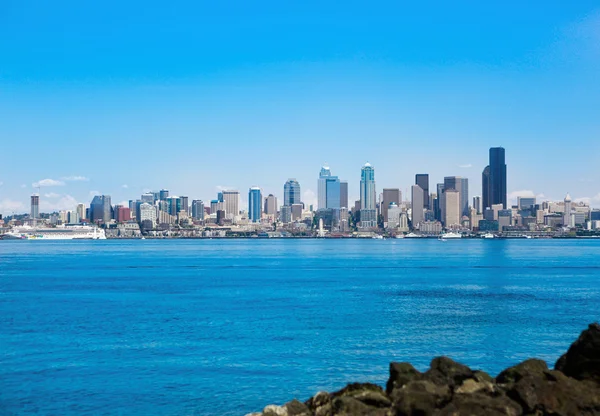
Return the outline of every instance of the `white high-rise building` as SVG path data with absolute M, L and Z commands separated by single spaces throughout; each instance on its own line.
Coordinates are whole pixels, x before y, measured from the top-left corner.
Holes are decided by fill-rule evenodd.
M 275 217 L 277 213 L 277 199 L 274 195 L 270 194 L 265 198 L 264 203 L 264 213 L 267 215 Z
M 139 209 L 140 213 L 140 217 L 138 220 L 139 223 L 143 223 L 143 221 L 147 220 L 151 221 L 153 226 L 155 226 L 157 218 L 156 209 L 154 206 L 148 203 L 142 203 Z
M 442 202 L 444 205 L 444 224 L 446 228 L 456 227 L 460 225 L 462 214 L 461 216 L 462 211 L 460 205 L 460 192 L 454 189 L 444 190 Z
M 83 203 L 79 203 L 77 206 L 76 210 L 80 221 L 85 219 L 86 217 L 86 209 L 84 204 Z
M 395 202 L 391 202 L 388 207 L 387 211 L 387 215 L 388 219 L 386 227 L 389 229 L 397 229 L 400 224 L 400 217 L 402 213 L 401 209 Z
M 239 215 L 239 206 L 240 196 L 239 191 L 235 190 L 222 190 L 223 203 L 223 207 L 225 211 L 225 217 L 228 219 L 234 220 L 237 215 Z
M 571 224 L 572 200 L 570 194 L 567 194 L 564 200 L 564 211 L 563 224 L 566 228 L 571 226 Z

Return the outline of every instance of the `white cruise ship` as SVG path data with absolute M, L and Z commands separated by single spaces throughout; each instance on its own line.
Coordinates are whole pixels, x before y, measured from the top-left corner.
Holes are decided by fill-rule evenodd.
M 1 235 L 0 238 L 8 240 L 10 239 L 25 240 L 72 240 L 76 239 L 97 240 L 106 240 L 106 235 L 104 230 L 94 226 L 62 226 L 64 227 L 48 228 L 44 228 L 22 227 Z
M 446 232 L 448 233 L 442 234 L 440 235 L 439 239 L 443 240 L 450 239 L 460 239 L 462 238 L 462 234 L 454 232 Z

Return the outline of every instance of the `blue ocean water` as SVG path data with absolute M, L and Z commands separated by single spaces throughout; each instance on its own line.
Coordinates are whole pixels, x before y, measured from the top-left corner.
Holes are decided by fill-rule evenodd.
M 494 375 L 503 368 L 533 355 L 553 363 L 588 324 L 600 318 L 600 242 L 588 240 L 482 240 L 440 242 L 435 240 L 149 240 L 78 242 L 0 241 L 0 414 L 75 415 L 240 415 L 297 397 L 303 401 L 319 390 L 335 390 L 354 380 L 385 384 L 389 361 L 409 361 L 424 371 L 432 358 L 443 354 Z

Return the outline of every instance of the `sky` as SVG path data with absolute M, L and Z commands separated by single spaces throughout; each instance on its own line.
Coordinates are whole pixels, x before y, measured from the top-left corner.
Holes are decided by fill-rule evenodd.
M 88 204 L 95 194 L 111 194 L 113 204 L 137 198 L 145 191 L 162 189 L 209 202 L 220 189 L 239 189 L 245 206 L 249 187 L 256 185 L 282 199 L 285 180 L 295 177 L 300 183 L 305 204 L 316 203 L 318 173 L 323 163 L 330 166 L 333 174 L 349 182 L 350 199 L 359 199 L 360 168 L 367 162 L 373 164 L 378 192 L 387 187 L 400 188 L 407 197 L 416 173 L 430 173 L 430 190 L 447 175 L 468 177 L 471 196 L 481 195 L 481 173 L 487 162 L 489 147 L 506 147 L 509 197 L 537 195 L 541 199 L 563 199 L 566 193 L 600 208 L 600 4 L 595 0 L 478 2 L 474 1 L 384 2 L 263 1 L 259 2 L 106 2 L 5 0 L 0 5 L 0 214 L 28 212 L 30 194 L 39 191 L 42 212 L 74 208 L 79 201 Z

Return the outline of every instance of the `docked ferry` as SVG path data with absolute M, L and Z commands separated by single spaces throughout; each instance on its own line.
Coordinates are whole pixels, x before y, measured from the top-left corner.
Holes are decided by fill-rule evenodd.
M 72 240 L 76 239 L 97 240 L 106 240 L 106 235 L 104 230 L 94 226 L 62 226 L 64 227 L 48 228 L 39 228 L 25 227 L 19 228 L 7 233 L 0 235 L 0 238 L 8 240 Z

